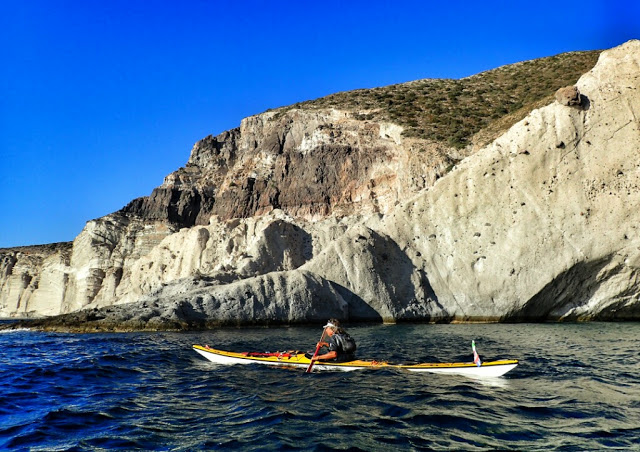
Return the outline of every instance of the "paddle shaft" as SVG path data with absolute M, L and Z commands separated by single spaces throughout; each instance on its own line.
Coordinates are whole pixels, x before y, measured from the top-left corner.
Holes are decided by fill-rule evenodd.
M 314 354 L 308 367 L 305 372 L 306 373 L 310 373 L 314 364 L 314 360 L 318 354 L 321 347 L 322 347 L 322 343 L 325 335 L 325 329 L 323 329 L 323 333 L 322 333 L 320 341 L 319 341 Z

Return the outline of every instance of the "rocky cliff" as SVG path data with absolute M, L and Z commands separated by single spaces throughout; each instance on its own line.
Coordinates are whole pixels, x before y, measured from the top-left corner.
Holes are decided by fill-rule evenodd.
M 474 128 L 466 146 L 408 133 L 402 119 L 385 117 L 380 111 L 300 106 L 268 112 L 243 120 L 239 128 L 196 142 L 186 166 L 173 173 L 148 197 L 135 200 L 118 212 L 90 222 L 72 244 L 29 259 L 18 250 L 2 251 L 0 310 L 2 316 L 34 316 L 74 313 L 45 321 L 50 328 L 111 329 L 199 328 L 222 324 L 259 324 L 319 321 L 330 315 L 352 320 L 491 321 L 606 319 L 640 319 L 638 270 L 640 263 L 640 239 L 637 232 L 640 173 L 640 40 L 601 53 L 597 64 L 568 89 L 534 99 L 527 108 L 518 104 L 484 128 Z

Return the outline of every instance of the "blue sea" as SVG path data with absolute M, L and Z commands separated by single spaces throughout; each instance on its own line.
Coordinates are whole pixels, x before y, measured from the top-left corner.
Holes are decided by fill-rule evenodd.
M 220 366 L 207 361 L 192 350 L 192 343 L 236 351 L 312 350 L 322 331 L 319 327 L 231 328 L 189 333 L 60 334 L 20 331 L 0 333 L 0 450 L 92 451 L 101 450 L 364 450 L 596 450 L 611 449 L 640 450 L 640 323 L 586 323 L 578 324 L 347 325 L 349 333 L 358 340 L 358 357 L 400 362 L 472 361 L 471 340 L 475 341 L 482 359 L 516 358 L 521 365 L 503 377 L 486 380 L 394 370 L 367 370 L 351 372 L 316 372 L 260 366 Z

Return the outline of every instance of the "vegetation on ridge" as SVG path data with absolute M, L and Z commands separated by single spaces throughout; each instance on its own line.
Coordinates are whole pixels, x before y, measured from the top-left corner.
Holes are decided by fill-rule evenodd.
M 442 142 L 461 149 L 474 141 L 485 145 L 525 116 L 530 111 L 551 102 L 557 89 L 576 83 L 580 76 L 595 66 L 600 50 L 567 53 L 505 66 L 462 79 L 426 79 L 383 87 L 342 92 L 314 100 L 299 103 L 277 110 L 283 112 L 293 108 L 333 108 L 356 111 L 356 119 L 396 122 L 405 128 L 404 135 Z

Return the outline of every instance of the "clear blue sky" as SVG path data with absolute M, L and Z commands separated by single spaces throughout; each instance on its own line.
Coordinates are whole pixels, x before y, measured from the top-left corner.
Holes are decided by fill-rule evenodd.
M 381 86 L 424 78 L 459 78 L 506 64 L 571 51 L 609 48 L 640 36 L 640 2 L 611 0 L 507 2 L 455 1 L 278 1 L 236 0 L 232 1 L 4 0 L 0 7 L 0 247 L 73 240 L 88 220 L 116 211 L 134 198 L 150 194 L 165 176 L 186 163 L 192 145 L 199 139 L 238 126 L 242 118 L 273 108 L 348 90 Z

